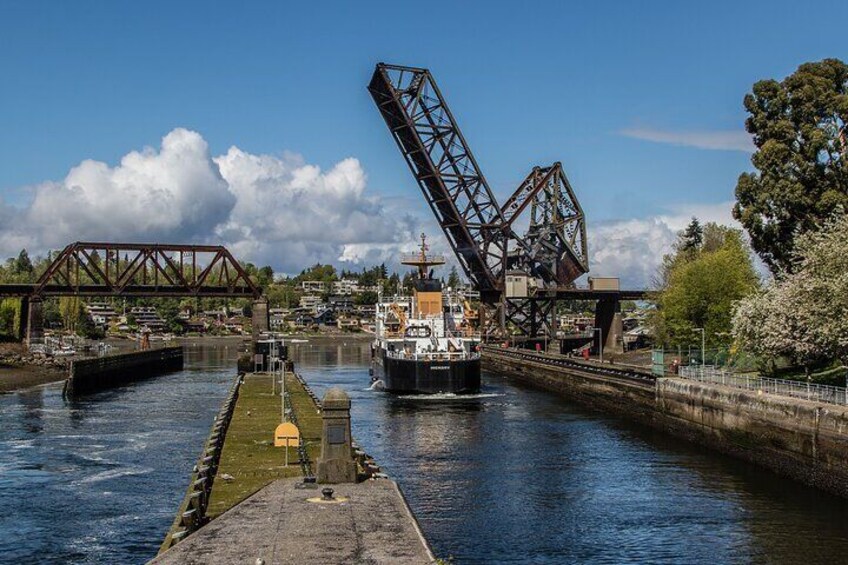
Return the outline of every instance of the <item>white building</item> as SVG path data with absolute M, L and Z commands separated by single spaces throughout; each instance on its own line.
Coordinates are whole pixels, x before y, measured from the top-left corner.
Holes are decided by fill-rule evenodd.
M 327 284 L 323 281 L 301 281 L 301 287 L 302 291 L 308 293 L 324 293 L 327 288 Z
M 112 306 L 106 303 L 91 303 L 86 306 L 89 317 L 92 319 L 93 323 L 99 326 L 107 326 L 110 322 L 119 316 Z
M 282 308 L 271 308 L 269 311 L 269 323 L 271 331 L 283 331 L 287 326 L 286 317 L 291 314 L 291 310 Z
M 137 327 L 146 327 L 153 331 L 158 331 L 164 329 L 164 321 L 158 314 L 155 307 L 133 307 L 130 311 L 130 315 L 134 316 Z
M 333 282 L 332 288 L 335 295 L 350 295 L 357 294 L 361 291 L 357 280 L 346 278 Z
M 300 298 L 299 304 L 301 308 L 308 309 L 313 312 L 317 311 L 319 307 L 323 305 L 323 301 L 322 301 L 320 296 L 310 295 L 305 295 Z

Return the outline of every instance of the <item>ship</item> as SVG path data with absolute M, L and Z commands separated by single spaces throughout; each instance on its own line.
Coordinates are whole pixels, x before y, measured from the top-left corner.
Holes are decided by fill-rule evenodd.
M 420 251 L 402 258 L 400 263 L 416 268 L 411 295 L 395 295 L 386 300 L 380 295 L 376 308 L 375 339 L 371 347 L 372 365 L 372 382 L 381 384 L 385 392 L 406 394 L 466 394 L 479 392 L 481 383 L 480 336 L 476 323 L 477 317 L 468 300 L 443 287 L 441 280 L 434 278 L 432 268 L 446 263 L 444 257 L 428 254 L 426 236 L 422 233 Z

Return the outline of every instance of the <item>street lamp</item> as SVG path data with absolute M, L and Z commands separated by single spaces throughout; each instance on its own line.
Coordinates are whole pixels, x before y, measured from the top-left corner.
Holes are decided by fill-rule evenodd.
M 704 372 L 705 360 L 705 332 L 704 328 L 695 328 L 695 331 L 701 331 L 701 346 L 702 344 L 701 353 L 701 375 L 703 376 Z
M 598 327 L 593 329 L 593 334 L 598 331 L 599 335 L 599 343 L 598 341 L 599 347 L 598 346 L 599 353 L 599 357 L 600 363 L 603 363 L 603 333 L 602 328 Z

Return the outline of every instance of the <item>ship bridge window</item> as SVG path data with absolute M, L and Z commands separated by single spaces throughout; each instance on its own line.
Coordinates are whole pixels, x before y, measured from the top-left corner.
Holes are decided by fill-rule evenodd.
M 405 331 L 405 336 L 415 338 L 425 338 L 430 337 L 431 333 L 431 328 L 428 326 L 409 326 Z

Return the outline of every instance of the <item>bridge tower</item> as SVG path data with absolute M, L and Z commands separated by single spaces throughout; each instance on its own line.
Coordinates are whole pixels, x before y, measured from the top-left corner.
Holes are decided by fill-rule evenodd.
M 426 69 L 378 63 L 368 89 L 467 277 L 480 292 L 483 309 L 481 320 L 489 320 L 488 334 L 500 337 L 513 330 L 529 338 L 553 334 L 556 315 L 556 300 L 533 299 L 529 296 L 509 297 L 505 294 L 507 274 L 515 271 L 527 275 L 538 289 L 567 287 L 589 270 L 585 222 L 582 209 L 560 163 L 545 167 L 535 167 L 503 206 L 499 205 L 456 121 L 430 72 Z M 530 213 L 529 228 L 523 236 L 516 233 L 516 224 L 529 207 Z

